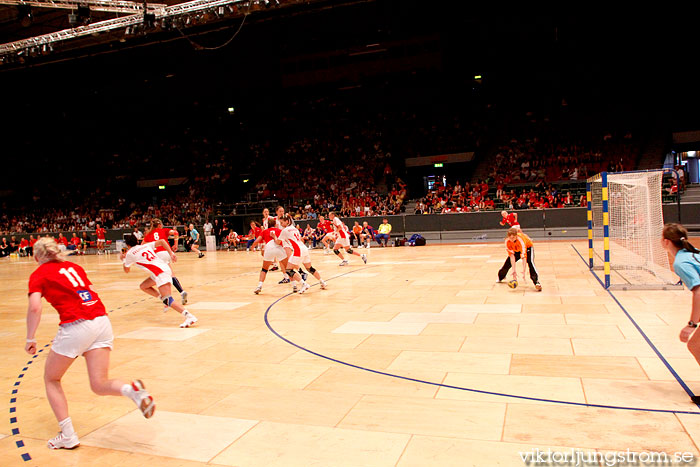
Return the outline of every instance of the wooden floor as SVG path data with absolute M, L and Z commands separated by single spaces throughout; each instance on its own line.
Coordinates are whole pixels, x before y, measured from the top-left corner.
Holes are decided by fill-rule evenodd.
M 688 319 L 691 301 L 689 291 L 605 292 L 576 251 L 587 252 L 584 240 L 536 242 L 536 261 L 544 291 L 537 293 L 530 282 L 513 290 L 495 280 L 504 256 L 502 243 L 463 244 L 371 249 L 367 266 L 356 256 L 346 268 L 318 249 L 311 252 L 314 265 L 328 281 L 327 291 L 315 286 L 305 295 L 292 295 L 278 272 L 270 274 L 261 295 L 253 295 L 262 258 L 255 252 L 210 252 L 200 260 L 193 254 L 180 254 L 174 270 L 190 294 L 188 309 L 200 318 L 196 328 L 178 329 L 181 317 L 137 289 L 143 273 L 124 274 L 116 255 L 79 257 L 75 261 L 83 265 L 109 310 L 116 337 L 110 376 L 142 379 L 158 404 L 154 417 L 146 421 L 126 398 L 96 396 L 90 391 L 83 358 L 77 361 L 63 380 L 74 425 L 82 442 L 74 451 L 50 451 L 45 444 L 58 430 L 44 393 L 43 364 L 58 323 L 56 311 L 46 305 L 37 337 L 43 352 L 33 359 L 24 352 L 27 278 L 37 265 L 27 258 L 0 261 L 0 413 L 0 465 L 185 466 L 206 464 L 248 466 L 329 466 L 524 465 L 521 456 L 536 449 L 566 452 L 688 452 L 697 457 L 700 438 L 700 410 L 690 402 L 682 383 L 700 394 L 700 367 L 676 336 Z M 622 307 L 664 357 L 657 355 Z

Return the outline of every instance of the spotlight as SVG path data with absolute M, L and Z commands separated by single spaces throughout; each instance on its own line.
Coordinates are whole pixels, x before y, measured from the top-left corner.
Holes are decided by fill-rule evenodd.
M 219 6 L 218 9 L 218 16 L 223 16 L 225 13 L 224 7 L 223 6 Z
M 79 21 L 78 15 L 74 13 L 70 13 L 68 16 L 69 25 L 74 26 L 78 25 Z

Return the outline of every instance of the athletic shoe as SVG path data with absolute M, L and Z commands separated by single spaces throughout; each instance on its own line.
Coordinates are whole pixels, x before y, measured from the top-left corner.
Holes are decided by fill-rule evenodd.
M 367 264 L 367 256 L 366 254 L 362 254 L 361 257 L 365 264 Z
M 187 296 L 188 298 L 188 293 L 185 291 L 184 290 L 181 294 L 181 301 L 182 305 L 186 305 L 188 301 Z
M 344 260 L 338 265 L 341 266 L 345 266 L 349 264 L 350 263 L 346 260 Z
M 51 449 L 72 449 L 77 448 L 80 444 L 78 436 L 75 433 L 69 437 L 62 433 L 64 432 L 60 432 L 57 436 L 52 439 L 48 441 L 47 446 Z
M 202 254 L 200 251 L 198 258 L 201 258 L 205 256 L 203 252 Z
M 282 284 L 289 283 L 290 281 L 290 279 L 286 277 L 284 278 L 280 281 L 279 280 L 278 284 Z
M 320 288 L 324 290 L 326 289 L 326 282 L 322 281 L 320 281 Z
M 141 411 L 145 418 L 151 418 L 155 410 L 155 405 L 153 399 L 145 389 L 145 386 L 140 379 L 130 382 L 131 390 L 129 395 L 128 395 Z
M 539 282 L 535 284 L 535 287 L 537 291 L 541 291 L 542 289 L 542 287 L 540 283 Z
M 310 289 L 311 287 L 308 283 L 304 282 L 302 285 L 301 289 L 299 290 L 299 294 L 303 294 L 306 290 Z
M 274 265 L 271 269 L 270 267 L 270 271 L 275 271 L 279 270 L 279 267 L 275 265 L 275 267 Z
M 250 248 L 246 248 L 246 251 L 250 251 Z
M 262 286 L 257 286 L 255 290 L 254 291 L 255 294 L 259 294 L 261 292 L 262 288 Z
M 195 324 L 198 320 L 195 316 L 190 313 L 188 313 L 185 320 L 181 325 L 180 323 L 180 328 L 187 328 Z
M 293 293 L 297 293 L 298 291 L 297 285 L 295 283 L 293 286 Z

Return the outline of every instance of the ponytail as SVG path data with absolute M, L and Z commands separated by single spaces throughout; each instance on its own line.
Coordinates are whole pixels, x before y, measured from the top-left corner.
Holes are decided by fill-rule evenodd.
M 33 251 L 34 255 L 38 262 L 42 264 L 53 261 L 64 261 L 67 255 L 61 252 L 60 248 L 54 239 L 50 237 L 42 237 L 35 243 Z
M 700 253 L 698 249 L 689 242 L 688 237 L 688 232 L 686 228 L 680 224 L 674 223 L 667 223 L 663 229 L 663 238 L 668 240 L 677 248 L 686 250 L 692 253 Z

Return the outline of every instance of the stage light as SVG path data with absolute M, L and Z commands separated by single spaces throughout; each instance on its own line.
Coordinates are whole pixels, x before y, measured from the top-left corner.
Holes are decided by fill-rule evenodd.
M 33 20 L 33 16 L 31 10 L 31 8 L 27 5 L 18 5 L 18 19 L 20 20 L 20 24 L 24 27 L 28 27 L 32 24 Z

